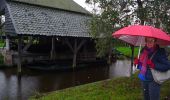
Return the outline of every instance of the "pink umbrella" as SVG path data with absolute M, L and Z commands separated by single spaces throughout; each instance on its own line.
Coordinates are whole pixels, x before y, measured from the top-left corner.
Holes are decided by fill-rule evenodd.
M 137 25 L 130 25 L 132 26 L 125 27 L 113 33 L 112 36 L 128 43 L 135 46 L 145 45 L 145 38 L 143 37 L 152 37 L 157 39 L 157 44 L 162 45 L 170 45 L 170 36 L 168 35 L 160 29 L 152 27 L 153 26 Z
M 152 37 L 157 39 L 157 44 L 162 45 L 170 45 L 170 36 L 166 34 L 166 33 L 161 30 L 157 28 L 151 27 L 153 26 L 137 25 L 130 25 L 132 26 L 125 27 L 113 33 L 112 36 L 115 38 L 117 38 L 130 44 L 134 46 L 140 46 L 138 53 L 138 58 L 139 58 L 141 46 L 143 45 L 144 47 L 145 43 L 145 37 Z M 131 74 L 132 76 L 133 62 L 133 55 L 134 51 L 132 50 L 131 68 Z

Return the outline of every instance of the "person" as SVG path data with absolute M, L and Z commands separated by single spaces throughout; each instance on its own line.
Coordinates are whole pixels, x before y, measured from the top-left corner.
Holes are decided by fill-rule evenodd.
M 152 75 L 150 68 L 160 71 L 166 71 L 170 69 L 170 62 L 168 60 L 165 49 L 164 48 L 160 48 L 159 45 L 156 44 L 157 40 L 157 39 L 149 37 L 148 36 L 145 40 L 146 45 L 144 47 L 141 51 L 140 57 L 136 59 L 135 58 L 134 64 L 138 64 L 138 68 L 140 71 L 138 75 L 138 76 L 141 81 L 143 90 L 144 100 L 160 100 L 160 89 L 161 85 L 155 82 Z M 151 60 L 150 57 L 154 54 L 153 58 Z

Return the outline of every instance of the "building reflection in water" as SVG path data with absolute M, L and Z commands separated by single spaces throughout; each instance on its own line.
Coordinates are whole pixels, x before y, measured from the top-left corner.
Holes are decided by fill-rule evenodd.
M 124 76 L 129 76 L 130 74 L 130 61 L 128 60 L 120 61 L 122 60 L 118 60 L 110 66 L 94 66 L 86 68 L 76 70 L 72 71 L 35 71 L 27 69 L 23 69 L 25 70 L 22 76 L 18 76 L 16 72 L 16 68 L 2 69 L 0 71 L 0 100 L 26 100 L 31 96 L 37 93 L 42 93 L 49 92 L 57 90 L 71 87 L 88 83 L 104 80 L 110 78 Z

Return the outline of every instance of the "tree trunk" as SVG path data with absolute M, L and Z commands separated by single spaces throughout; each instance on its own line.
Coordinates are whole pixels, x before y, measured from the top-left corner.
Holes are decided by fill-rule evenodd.
M 138 15 L 141 21 L 141 25 L 144 25 L 145 19 L 144 20 L 145 14 L 143 13 L 145 13 L 143 9 L 143 4 L 141 0 L 137 0 L 137 3 L 139 8 L 139 12 L 137 13 L 140 15 Z
M 111 64 L 112 62 L 112 44 L 111 42 L 110 46 L 108 58 L 108 64 Z
M 131 67 L 130 72 L 130 76 L 132 76 L 133 72 L 133 67 L 134 55 L 134 46 L 131 46 L 132 55 L 131 56 Z

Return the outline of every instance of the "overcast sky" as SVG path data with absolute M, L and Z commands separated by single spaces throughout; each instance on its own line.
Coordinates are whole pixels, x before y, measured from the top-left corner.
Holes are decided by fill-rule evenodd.
M 86 4 L 85 1 L 86 0 L 73 0 L 84 8 L 88 10 L 88 11 L 92 11 L 92 7 L 91 9 L 90 5 Z

